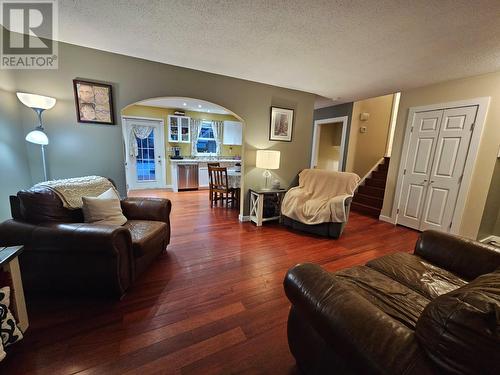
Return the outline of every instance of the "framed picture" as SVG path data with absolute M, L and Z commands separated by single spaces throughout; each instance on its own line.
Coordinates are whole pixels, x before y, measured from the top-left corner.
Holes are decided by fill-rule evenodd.
M 277 107 L 271 107 L 270 126 L 270 132 L 269 139 L 273 141 L 286 141 L 290 142 L 292 138 L 293 123 L 294 111 L 293 109 L 289 109 Z
M 112 86 L 108 84 L 79 80 L 75 79 L 73 82 L 76 110 L 78 122 L 85 123 L 93 123 L 114 125 L 115 123 L 113 107 Z

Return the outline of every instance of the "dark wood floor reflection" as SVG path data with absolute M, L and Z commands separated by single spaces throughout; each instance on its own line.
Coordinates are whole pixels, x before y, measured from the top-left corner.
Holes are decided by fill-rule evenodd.
M 171 243 L 167 251 L 136 283 L 122 301 L 48 298 L 28 301 L 31 327 L 23 341 L 9 351 L 8 357 L 0 367 L 0 374 L 34 373 L 39 374 L 164 374 L 296 374 L 294 361 L 287 348 L 286 323 L 289 305 L 282 288 L 283 277 L 288 268 L 300 262 L 315 262 L 331 271 L 363 263 L 378 256 L 397 251 L 411 251 L 417 236 L 416 232 L 353 213 L 341 239 L 333 240 L 296 233 L 269 222 L 259 229 L 252 223 L 239 223 L 237 210 L 209 207 L 208 191 L 176 193 L 157 191 L 142 191 L 133 195 L 168 197 L 173 202 Z

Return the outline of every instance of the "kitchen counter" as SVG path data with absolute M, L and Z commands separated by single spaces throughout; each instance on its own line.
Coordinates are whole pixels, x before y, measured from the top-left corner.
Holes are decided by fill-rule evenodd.
M 170 159 L 171 176 L 172 180 L 172 189 L 175 193 L 179 191 L 179 169 L 182 165 L 187 164 L 197 164 L 198 166 L 197 170 L 198 174 L 197 178 L 198 180 L 198 189 L 207 189 L 209 184 L 209 179 L 207 163 L 220 163 L 221 167 L 233 168 L 236 163 L 241 163 L 241 160 L 220 158 L 222 159 L 194 159 L 186 158 L 184 159 Z

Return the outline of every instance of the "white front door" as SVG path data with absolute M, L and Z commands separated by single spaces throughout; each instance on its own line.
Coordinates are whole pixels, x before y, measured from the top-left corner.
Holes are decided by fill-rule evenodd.
M 397 223 L 419 230 L 433 229 L 448 232 L 450 228 L 471 138 L 472 128 L 477 112 L 477 106 L 472 106 L 415 113 L 412 124 L 412 128 L 403 179 L 402 192 Z
M 127 117 L 123 119 L 124 125 L 124 136 L 126 147 L 126 164 L 127 190 L 139 189 L 162 188 L 166 187 L 165 153 L 164 138 L 164 125 L 163 120 L 159 120 L 135 118 Z M 137 136 L 134 131 L 134 127 L 149 128 L 147 136 L 143 138 Z M 134 149 L 134 142 L 136 146 Z

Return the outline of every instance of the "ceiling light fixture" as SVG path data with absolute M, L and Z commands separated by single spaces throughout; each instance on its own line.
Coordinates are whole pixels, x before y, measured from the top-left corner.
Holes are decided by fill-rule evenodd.
M 199 103 L 198 108 L 202 108 L 202 105 L 200 104 Z
M 187 103 L 185 102 L 184 101 L 183 106 L 187 106 Z

